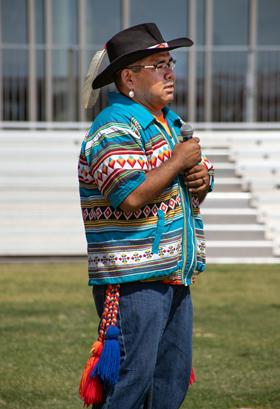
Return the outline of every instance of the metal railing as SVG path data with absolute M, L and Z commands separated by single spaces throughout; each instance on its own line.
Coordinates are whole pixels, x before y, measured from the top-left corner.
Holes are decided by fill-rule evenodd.
M 61 130 L 80 131 L 86 131 L 92 126 L 92 121 L 76 121 L 72 122 L 68 121 L 55 121 L 51 122 L 47 121 L 0 121 L 0 129 L 9 131 L 12 130 L 20 130 L 57 131 Z M 239 130 L 248 131 L 262 131 L 266 130 L 271 131 L 280 131 L 280 122 L 191 122 L 192 125 L 195 130 L 209 131 L 213 130 L 226 131 L 234 131 Z
M 257 47 L 253 50 L 246 47 L 198 47 L 193 49 L 191 55 L 189 51 L 177 50 L 172 52 L 179 61 L 179 68 L 176 72 L 176 90 L 174 100 L 170 106 L 186 121 L 189 117 L 189 94 L 190 84 L 195 84 L 195 96 L 193 110 L 195 122 L 203 122 L 209 118 L 207 102 L 207 95 L 211 96 L 211 114 L 210 119 L 215 122 L 275 122 L 280 121 L 280 47 Z M 88 67 L 94 53 L 100 46 L 88 48 L 61 46 L 48 47 L 44 45 L 35 46 L 21 45 L 1 45 L 0 52 L 2 59 L 0 95 L 2 109 L 0 113 L 0 121 L 92 121 L 96 116 L 107 104 L 107 97 L 108 91 L 116 89 L 113 84 L 102 89 L 96 106 L 90 110 L 84 110 L 81 105 L 81 85 L 87 72 L 80 72 L 80 67 Z M 211 78 L 206 80 L 206 55 L 211 51 Z M 188 75 L 188 69 L 191 58 L 195 58 L 196 71 Z M 30 52 L 35 63 L 30 71 Z M 52 59 L 51 70 L 48 59 Z M 79 64 L 82 58 L 83 64 Z

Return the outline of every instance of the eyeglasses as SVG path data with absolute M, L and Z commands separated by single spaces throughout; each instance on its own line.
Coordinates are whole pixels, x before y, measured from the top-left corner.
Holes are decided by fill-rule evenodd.
M 165 73 L 167 70 L 167 68 L 171 69 L 173 71 L 175 68 L 176 64 L 176 60 L 172 60 L 168 63 L 160 63 L 156 65 L 145 66 L 141 65 L 137 66 L 129 66 L 126 68 L 154 68 L 158 74 L 165 74 Z

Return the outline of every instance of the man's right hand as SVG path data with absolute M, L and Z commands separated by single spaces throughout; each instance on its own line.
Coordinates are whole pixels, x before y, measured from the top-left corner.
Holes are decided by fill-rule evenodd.
M 194 137 L 186 141 L 181 143 L 175 144 L 172 156 L 172 160 L 177 161 L 180 163 L 182 171 L 186 169 L 188 169 L 192 168 L 198 164 L 201 160 L 201 148 L 199 144 L 200 140 L 198 137 Z

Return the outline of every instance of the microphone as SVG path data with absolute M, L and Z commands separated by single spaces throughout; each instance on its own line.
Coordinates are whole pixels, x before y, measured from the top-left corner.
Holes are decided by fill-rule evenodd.
M 183 138 L 183 142 L 184 142 L 192 138 L 193 136 L 194 129 L 193 128 L 190 124 L 184 124 L 180 129 L 180 134 Z

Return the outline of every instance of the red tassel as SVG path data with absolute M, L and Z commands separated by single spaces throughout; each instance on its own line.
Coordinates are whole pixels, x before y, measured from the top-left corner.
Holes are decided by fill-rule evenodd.
M 193 385 L 191 384 L 195 383 L 195 375 L 193 369 L 193 368 L 192 366 L 191 371 L 190 380 L 189 385 Z
M 84 405 L 83 407 L 87 406 L 88 407 L 93 404 L 97 404 L 101 402 L 102 398 L 102 393 L 103 387 L 97 376 L 93 377 L 92 376 L 87 386 L 84 390 L 85 391 L 83 394 Z
M 82 375 L 80 383 L 79 392 L 81 397 L 84 401 L 84 408 L 86 404 L 88 408 L 89 404 L 95 404 L 101 402 L 102 398 L 102 384 L 98 380 L 96 376 L 95 377 L 91 376 L 93 369 L 97 363 L 99 359 L 103 349 L 103 343 L 100 341 L 96 341 L 93 345 L 91 350 L 93 355 L 89 359 L 86 365 Z

